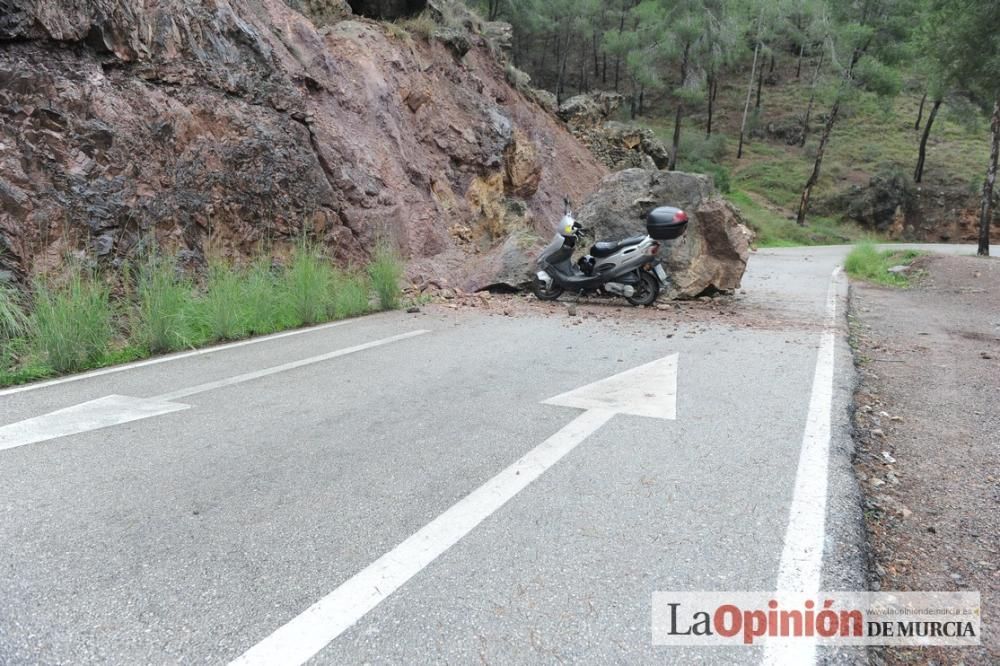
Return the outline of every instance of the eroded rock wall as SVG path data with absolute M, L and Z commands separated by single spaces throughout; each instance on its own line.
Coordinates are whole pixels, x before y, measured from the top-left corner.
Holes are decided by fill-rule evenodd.
M 69 251 L 119 261 L 150 235 L 198 259 L 209 243 L 236 254 L 289 242 L 305 232 L 319 239 L 342 261 L 363 260 L 379 235 L 393 240 L 409 260 L 412 279 L 440 278 L 468 290 L 486 286 L 494 279 L 482 266 L 497 264 L 512 236 L 549 234 L 565 194 L 582 200 L 607 171 L 555 118 L 511 88 L 483 36 L 469 35 L 472 48 L 463 57 L 436 39 L 427 41 L 366 19 L 335 21 L 321 28 L 280 0 L 162 0 L 156 3 L 125 3 L 108 0 L 4 0 L 0 28 L 0 268 L 22 277 L 57 266 Z

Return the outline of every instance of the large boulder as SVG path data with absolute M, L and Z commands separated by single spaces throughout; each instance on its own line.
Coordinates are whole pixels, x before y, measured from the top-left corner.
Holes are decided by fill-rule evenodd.
M 690 220 L 686 233 L 678 240 L 666 242 L 661 254 L 671 282 L 661 296 L 671 299 L 693 298 L 702 295 L 738 289 L 747 264 L 753 233 L 744 223 L 737 209 L 717 195 L 710 178 L 704 175 L 654 170 L 629 169 L 608 175 L 601 183 L 597 191 L 588 197 L 578 212 L 577 219 L 585 228 L 593 230 L 599 240 L 621 238 L 645 232 L 645 216 L 656 206 L 669 205 L 680 207 L 688 213 Z

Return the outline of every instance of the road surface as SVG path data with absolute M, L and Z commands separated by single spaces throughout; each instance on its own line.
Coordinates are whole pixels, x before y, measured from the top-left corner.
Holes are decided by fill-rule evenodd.
M 659 590 L 857 589 L 863 586 L 859 503 L 850 467 L 849 402 L 854 378 L 843 322 L 846 282 L 837 270 L 846 247 L 758 251 L 728 319 L 699 321 L 670 310 L 635 311 L 599 303 L 582 304 L 580 318 L 521 306 L 515 316 L 434 306 L 419 314 L 391 313 L 0 393 L 0 664 L 315 663 L 753 663 L 784 658 L 757 648 L 654 647 L 650 630 L 651 594 Z M 857 658 L 819 651 L 821 660 Z

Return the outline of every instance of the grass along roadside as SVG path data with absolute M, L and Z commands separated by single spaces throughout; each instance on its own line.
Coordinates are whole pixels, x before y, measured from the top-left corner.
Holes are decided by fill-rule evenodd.
M 735 190 L 724 196 L 739 209 L 748 224 L 756 233 L 756 246 L 761 247 L 784 247 L 841 244 L 858 242 L 870 234 L 856 224 L 845 222 L 840 222 L 828 217 L 812 216 L 808 226 L 800 226 L 792 219 L 775 210 L 757 196 L 741 190 Z
M 900 287 L 909 286 L 912 276 L 908 270 L 913 261 L 925 253 L 915 250 L 879 250 L 873 242 L 865 241 L 856 245 L 845 260 L 845 271 L 853 278 L 887 286 Z
M 67 373 L 93 369 L 142 359 L 153 355 L 281 331 L 398 307 L 401 299 L 402 262 L 394 252 L 381 248 L 366 270 L 337 269 L 316 247 L 303 243 L 296 247 L 286 267 L 273 266 L 270 258 L 262 255 L 245 267 L 219 259 L 213 260 L 199 280 L 180 271 L 173 257 L 153 254 L 142 258 L 124 273 L 124 284 L 115 297 L 99 275 L 74 266 L 63 281 L 40 279 L 33 285 L 31 300 L 23 297 L 12 288 L 0 286 L 0 387 L 26 383 Z

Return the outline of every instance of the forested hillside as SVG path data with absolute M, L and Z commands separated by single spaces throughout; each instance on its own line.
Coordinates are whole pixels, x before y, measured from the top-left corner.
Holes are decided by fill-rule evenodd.
M 997 234 L 993 193 L 1000 112 L 997 107 L 1000 64 L 1000 6 L 996 3 L 975 3 L 951 0 L 579 0 L 470 0 L 487 18 L 511 21 L 514 28 L 513 57 L 516 66 L 531 76 L 532 85 L 552 91 L 560 103 L 580 93 L 609 89 L 625 96 L 621 119 L 653 127 L 669 147 L 671 168 L 710 172 L 761 232 L 763 243 L 831 242 L 874 232 L 897 238 L 986 242 L 990 220 Z

